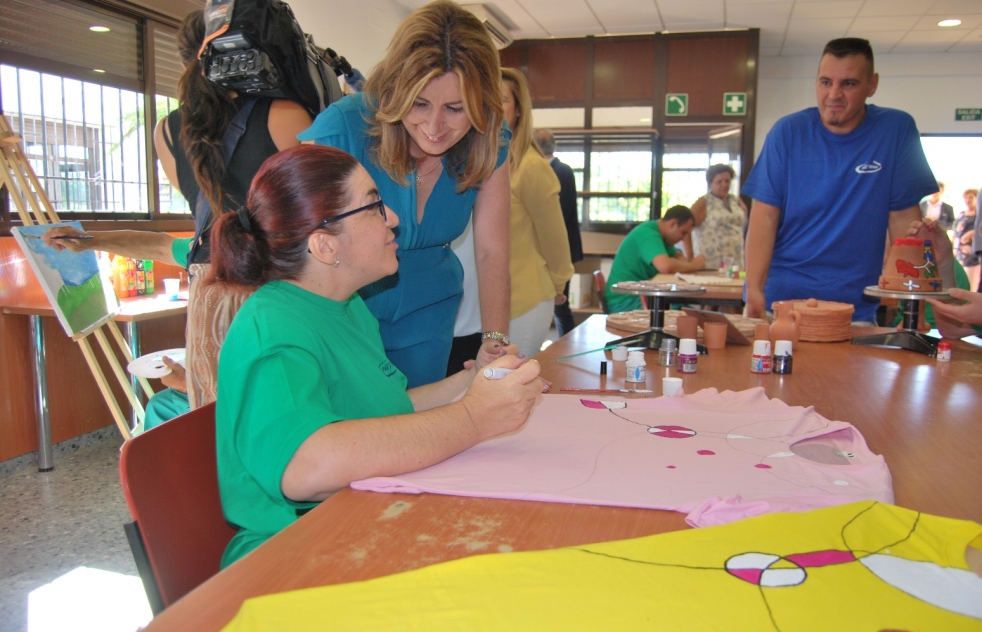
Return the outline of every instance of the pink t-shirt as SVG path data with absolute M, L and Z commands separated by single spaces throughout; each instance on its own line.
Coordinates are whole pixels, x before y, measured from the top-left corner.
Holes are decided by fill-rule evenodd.
M 864 500 L 893 501 L 891 476 L 883 458 L 870 452 L 861 434 L 851 424 L 823 419 L 813 408 L 791 407 L 781 401 L 768 399 L 761 388 L 738 392 L 705 389 L 692 395 L 631 400 L 554 395 L 544 395 L 523 431 L 483 443 L 434 466 L 398 477 L 377 477 L 352 483 L 351 488 L 384 492 L 427 493 L 674 510 L 686 513 L 691 526 L 707 526 L 776 511 L 797 511 Z

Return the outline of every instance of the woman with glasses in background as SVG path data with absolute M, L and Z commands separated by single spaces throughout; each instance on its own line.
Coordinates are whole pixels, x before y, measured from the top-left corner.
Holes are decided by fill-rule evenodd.
M 483 331 L 480 356 L 490 360 L 508 343 L 510 285 L 508 267 L 509 179 L 506 165 L 508 134 L 502 123 L 499 56 L 483 24 L 472 14 L 449 0 L 438 0 L 413 12 L 396 31 L 384 58 L 370 74 L 363 93 L 348 96 L 321 113 L 300 139 L 340 148 L 354 155 L 366 168 L 400 222 L 396 238 L 399 247 L 400 275 L 388 276 L 360 291 L 372 313 L 378 318 L 386 354 L 414 386 L 434 382 L 446 376 L 454 323 L 463 291 L 463 269 L 449 244 L 462 234 L 473 214 L 474 245 Z
M 496 359 L 492 366 L 516 370 L 501 380 L 490 380 L 477 373 L 480 363 L 439 382 L 407 390 L 406 376 L 386 358 L 377 324 L 357 290 L 398 272 L 394 230 L 401 220 L 386 207 L 371 176 L 352 156 L 334 148 L 306 145 L 282 152 L 267 161 L 254 179 L 246 207 L 222 217 L 212 231 L 212 267 L 208 283 L 258 288 L 240 309 L 230 329 L 220 357 L 216 417 L 218 472 L 222 503 L 227 520 L 241 529 L 226 549 L 223 567 L 236 560 L 297 519 L 297 515 L 352 482 L 370 477 L 396 475 L 430 466 L 489 438 L 518 430 L 525 422 L 544 383 L 538 380 L 539 366 L 510 355 Z

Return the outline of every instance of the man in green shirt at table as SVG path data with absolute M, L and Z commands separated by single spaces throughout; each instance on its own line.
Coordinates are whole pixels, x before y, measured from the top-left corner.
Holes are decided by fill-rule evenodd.
M 673 246 L 685 238 L 694 228 L 694 216 L 686 206 L 676 205 L 667 210 L 661 219 L 649 221 L 636 226 L 625 238 L 617 251 L 604 293 L 609 313 L 641 309 L 641 302 L 638 296 L 613 293 L 611 288 L 616 283 L 624 281 L 648 281 L 657 274 L 673 274 L 677 272 L 691 272 L 701 270 L 704 266 L 704 258 L 701 254 L 689 261 Z

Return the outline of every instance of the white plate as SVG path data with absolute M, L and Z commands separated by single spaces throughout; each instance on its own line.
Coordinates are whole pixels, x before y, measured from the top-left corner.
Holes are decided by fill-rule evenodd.
M 185 355 L 185 348 L 177 348 L 175 349 L 163 350 L 144 355 L 136 359 L 127 365 L 127 370 L 133 375 L 146 378 L 159 378 L 172 372 L 162 361 L 162 357 L 166 356 L 179 364 L 184 365 Z

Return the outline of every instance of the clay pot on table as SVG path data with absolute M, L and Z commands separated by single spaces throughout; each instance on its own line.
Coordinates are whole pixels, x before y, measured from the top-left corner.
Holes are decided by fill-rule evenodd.
M 677 316 L 676 323 L 677 334 L 680 339 L 688 339 L 686 338 L 696 339 L 698 330 L 698 318 L 694 316 L 686 315 L 682 316 Z
M 703 324 L 704 336 L 704 344 L 709 349 L 721 349 L 725 348 L 727 340 L 728 326 L 726 323 L 714 322 L 706 322 Z
M 769 338 L 773 346 L 777 340 L 787 340 L 795 344 L 799 341 L 801 314 L 797 311 L 793 309 L 793 302 L 778 301 L 773 304 L 772 308 L 775 318 L 770 326 L 769 333 Z

